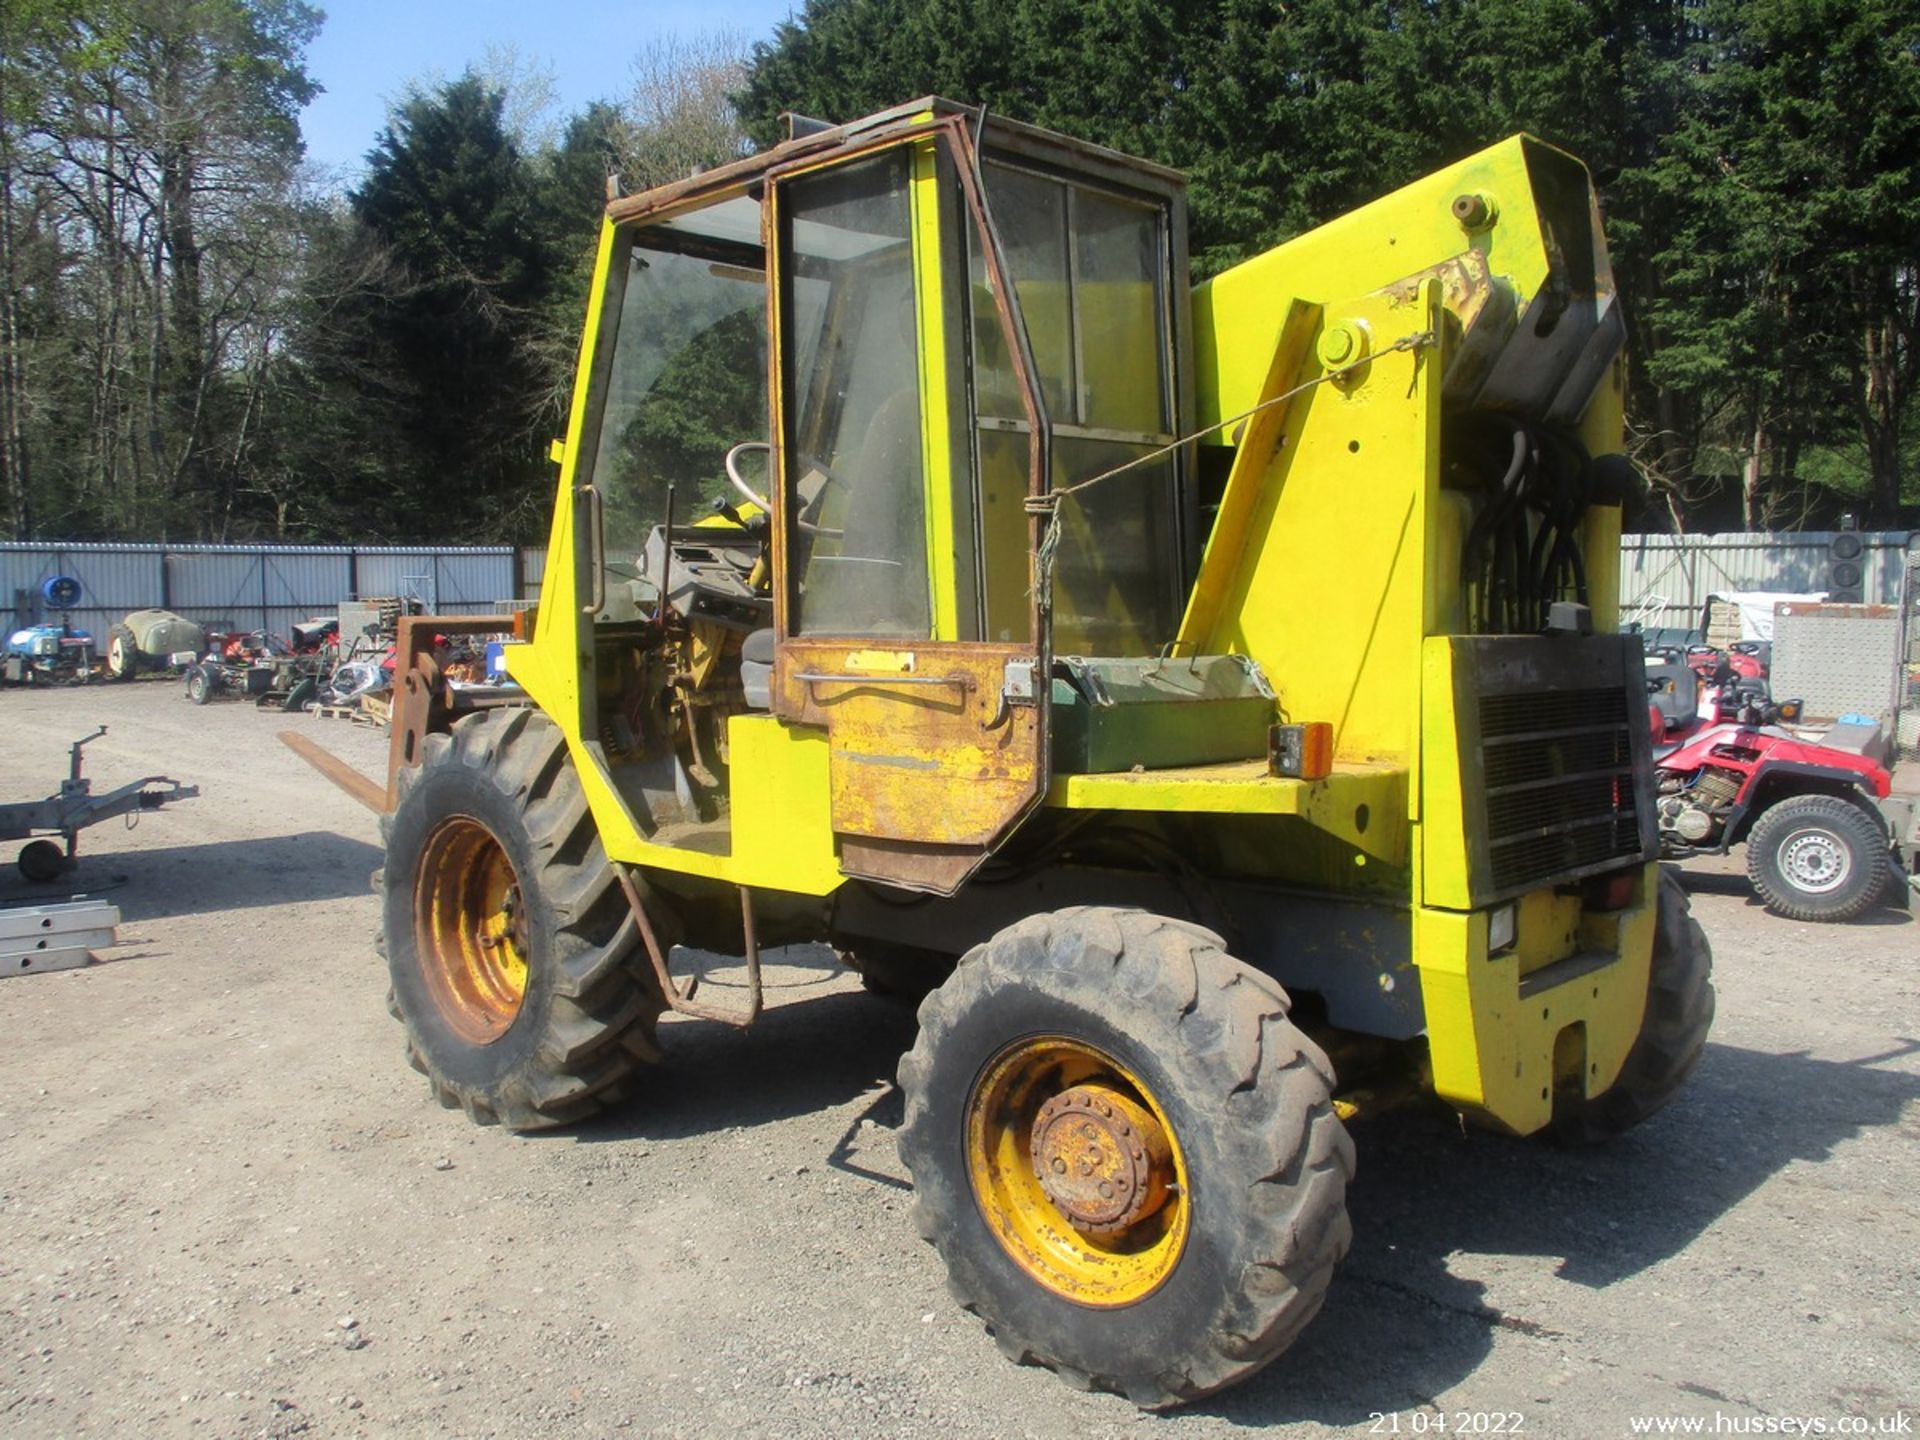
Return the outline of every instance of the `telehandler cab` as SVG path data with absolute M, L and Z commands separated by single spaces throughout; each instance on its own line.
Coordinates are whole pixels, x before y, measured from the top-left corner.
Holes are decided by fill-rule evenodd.
M 1698 1061 L 1713 1011 L 1709 949 L 1678 887 L 1658 871 L 1643 663 L 1636 640 L 1615 635 L 1624 335 L 1590 181 L 1580 163 L 1528 137 L 1511 139 L 1191 288 L 1181 176 L 1157 166 L 931 98 L 833 128 L 802 122 L 771 151 L 608 205 L 566 439 L 541 603 L 505 656 L 524 701 L 465 713 L 431 667 L 432 620 L 408 621 L 386 809 L 383 940 L 411 1057 L 443 1102 L 519 1130 L 574 1123 L 636 1091 L 665 1009 L 745 1022 L 759 1009 L 759 946 L 824 940 L 879 987 L 923 995 L 917 1041 L 898 1067 L 917 1224 L 1006 1353 L 1157 1408 L 1208 1395 L 1272 1361 L 1312 1318 L 1346 1249 L 1355 1098 L 1404 1073 L 1489 1128 L 1592 1140 L 1632 1127 L 1671 1098 Z M 676 944 L 747 956 L 753 1004 L 731 1015 L 674 980 Z

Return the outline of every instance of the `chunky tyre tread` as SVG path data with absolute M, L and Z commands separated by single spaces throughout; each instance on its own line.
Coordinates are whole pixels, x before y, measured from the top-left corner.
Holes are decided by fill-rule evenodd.
M 1289 1000 L 1276 982 L 1226 955 L 1221 938 L 1196 925 L 1134 910 L 1079 906 L 1022 920 L 962 958 L 952 978 L 920 1006 L 917 1042 L 900 1062 L 899 1079 L 907 1100 L 899 1148 L 916 1181 L 933 1165 L 941 1139 L 929 1087 L 937 1053 L 960 1018 L 1004 989 L 1038 985 L 1095 1007 L 1142 1035 L 1167 1032 L 1186 1073 L 1213 1087 L 1213 1134 L 1232 1173 L 1247 1177 L 1239 1205 L 1222 1205 L 1195 1223 L 1239 1228 L 1247 1261 L 1227 1279 L 1203 1329 L 1156 1373 L 1091 1374 L 1039 1335 L 1025 1335 L 995 1304 L 989 1287 L 968 1284 L 983 1258 L 967 1252 L 959 1227 L 932 1200 L 933 1187 L 917 1182 L 913 1216 L 921 1237 L 941 1252 L 956 1299 L 981 1318 L 1008 1359 L 1050 1367 L 1069 1385 L 1120 1392 L 1144 1409 L 1168 1408 L 1212 1394 L 1277 1358 L 1316 1314 L 1352 1236 L 1343 1197 L 1356 1168 L 1352 1142 L 1331 1105 L 1332 1069 L 1321 1051 L 1287 1019 Z M 963 1185 L 957 1203 L 973 1204 Z
M 408 1062 L 427 1075 L 432 1092 L 446 1107 L 462 1109 L 475 1122 L 529 1131 L 576 1123 L 627 1097 L 635 1071 L 658 1058 L 652 1030 L 665 1005 L 650 980 L 633 961 L 638 938 L 557 727 L 532 709 L 514 708 L 462 719 L 450 734 L 426 736 L 419 768 L 400 774 L 400 806 L 437 767 L 462 766 L 475 770 L 519 809 L 537 870 L 521 882 L 542 894 L 553 918 L 548 996 L 537 1023 L 543 1027 L 517 1068 L 487 1087 L 452 1079 L 433 1060 L 431 1048 L 391 994 L 388 1006 L 407 1024 Z M 531 1001 L 517 1024 L 535 1018 Z M 383 817 L 383 832 L 390 835 L 394 817 Z
M 1771 806 L 1757 820 L 1748 835 L 1747 872 L 1756 892 L 1768 910 L 1786 919 L 1813 922 L 1843 922 L 1859 917 L 1881 901 L 1895 872 L 1887 862 L 1888 841 L 1884 825 L 1861 806 L 1839 796 L 1818 794 L 1797 797 Z M 1810 896 L 1792 886 L 1772 865 L 1775 832 L 1810 820 L 1842 834 L 1854 851 L 1855 871 L 1845 889 L 1828 896 Z
M 140 653 L 134 633 L 131 628 L 123 624 L 117 624 L 109 628 L 105 652 L 108 661 L 107 669 L 112 679 L 119 681 L 133 680 L 138 674 Z M 126 657 L 125 669 L 113 670 L 112 659 L 117 652 Z M 116 652 L 116 641 L 120 647 Z
M 1648 1000 L 1642 1027 L 1614 1085 L 1601 1096 L 1564 1107 L 1553 1123 L 1553 1137 L 1563 1143 L 1584 1144 L 1607 1140 L 1637 1126 L 1665 1106 L 1687 1082 L 1701 1059 L 1716 1008 L 1711 949 L 1703 928 L 1690 915 L 1690 899 L 1673 874 L 1663 868 L 1659 877 L 1658 910 Z

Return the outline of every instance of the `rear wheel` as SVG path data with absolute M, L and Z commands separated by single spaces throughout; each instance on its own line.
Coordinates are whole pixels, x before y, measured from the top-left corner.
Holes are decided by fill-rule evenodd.
M 1313 1317 L 1350 1239 L 1344 1192 L 1353 1171 L 1353 1145 L 1332 1109 L 1327 1058 L 1287 1019 L 1288 999 L 1273 981 L 1226 955 L 1212 933 L 1139 911 L 1085 908 L 1029 918 L 975 949 L 920 1009 L 920 1035 L 899 1069 L 907 1104 L 899 1149 L 914 1178 L 916 1224 L 946 1262 L 952 1292 L 984 1319 L 1009 1358 L 1048 1366 L 1073 1383 L 1121 1392 L 1144 1408 L 1171 1406 L 1229 1386 L 1277 1357 Z
M 1786 918 L 1805 921 L 1842 921 L 1856 918 L 1881 900 L 1890 877 L 1887 831 L 1879 819 L 1859 805 L 1838 796 L 1815 793 L 1784 800 L 1766 809 L 1748 835 L 1747 869 L 1751 881 L 1767 909 Z
M 656 1056 L 652 1028 L 663 1006 L 653 982 L 633 963 L 637 934 L 557 727 L 536 711 L 517 709 L 463 719 L 450 735 L 428 736 L 419 768 L 402 772 L 404 792 L 388 824 L 382 934 L 392 983 L 392 1005 L 407 1028 L 410 1061 L 426 1074 L 441 1103 L 463 1108 L 474 1121 L 530 1130 L 579 1121 L 624 1096 L 633 1072 Z
M 204 664 L 196 664 L 187 670 L 185 676 L 185 693 L 188 700 L 197 705 L 207 705 L 221 687 L 219 679 L 212 667 Z
M 108 632 L 105 657 L 106 670 L 111 677 L 118 680 L 130 680 L 137 675 L 139 668 L 139 650 L 133 631 L 125 625 L 114 625 Z
M 1712 953 L 1703 928 L 1691 918 L 1689 899 L 1676 878 L 1663 867 L 1659 877 L 1658 907 L 1647 1004 L 1639 1033 L 1613 1086 L 1601 1095 L 1564 1102 L 1557 1110 L 1550 1135 L 1564 1144 L 1600 1143 L 1633 1128 L 1665 1106 L 1682 1088 L 1699 1063 L 1715 1013 L 1716 995 L 1711 981 Z

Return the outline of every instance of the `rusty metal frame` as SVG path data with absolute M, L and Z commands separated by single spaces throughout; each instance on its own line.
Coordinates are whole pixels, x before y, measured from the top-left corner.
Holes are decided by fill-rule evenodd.
M 629 917 L 622 927 L 623 934 L 629 924 L 638 930 L 663 1002 L 674 1012 L 743 1029 L 752 1027 L 765 1008 L 761 964 L 751 892 L 746 886 L 739 886 L 745 958 L 748 974 L 749 998 L 744 1011 L 708 1005 L 693 998 L 699 980 L 692 976 L 684 989 L 675 981 L 634 879 L 631 867 L 618 861 L 611 864 L 629 907 Z
M 403 616 L 398 620 L 395 659 L 388 774 L 384 810 L 390 814 L 398 805 L 400 773 L 419 764 L 425 735 L 446 727 L 444 718 L 458 707 L 443 681 L 433 654 L 434 636 L 511 633 L 515 624 L 513 615 L 490 614 L 454 616 Z

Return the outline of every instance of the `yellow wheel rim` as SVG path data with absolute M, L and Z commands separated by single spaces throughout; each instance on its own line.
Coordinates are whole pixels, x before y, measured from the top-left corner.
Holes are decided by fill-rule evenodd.
M 968 1099 L 966 1118 L 967 1163 L 976 1202 L 994 1235 L 1017 1265 L 1050 1292 L 1080 1305 L 1108 1308 L 1135 1303 L 1156 1291 L 1180 1260 L 1190 1228 L 1191 1193 L 1184 1158 L 1168 1117 L 1142 1081 L 1109 1055 L 1083 1043 L 1058 1037 L 1035 1037 L 1009 1045 L 987 1066 Z
M 488 1044 L 506 1034 L 524 1003 L 527 981 L 527 928 L 519 880 L 503 848 L 486 825 L 471 817 L 456 816 L 442 823 L 429 838 L 423 850 L 416 888 L 416 942 L 421 968 L 437 1012 L 453 1031 L 469 1043 Z

